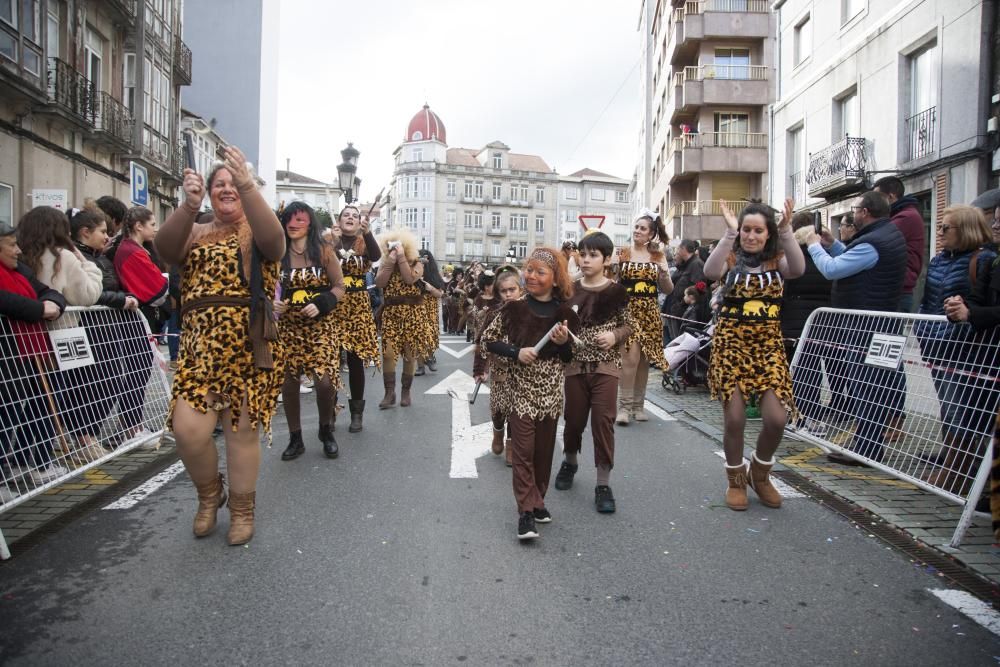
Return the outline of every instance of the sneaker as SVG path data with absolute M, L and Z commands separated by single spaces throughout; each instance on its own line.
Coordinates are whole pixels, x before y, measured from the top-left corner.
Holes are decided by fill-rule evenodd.
M 68 469 L 52 462 L 49 466 L 31 472 L 30 475 L 33 481 L 38 484 L 43 484 L 58 478 L 69 473 Z
M 2 505 L 10 502 L 17 498 L 21 494 L 16 490 L 12 490 L 8 487 L 4 485 L 0 485 L 0 505 Z
M 533 517 L 536 523 L 552 523 L 552 516 L 550 512 L 544 507 L 540 508 L 533 509 Z
M 311 376 L 307 375 L 301 375 L 300 378 L 300 383 L 304 386 L 311 388 L 314 386 L 314 382 Z
M 564 460 L 561 465 L 555 480 L 555 488 L 558 490 L 569 490 L 572 486 L 574 477 L 578 469 L 578 464 L 571 464 Z
M 300 394 L 308 394 L 312 393 L 313 389 L 311 387 L 304 384 L 300 384 Z
M 828 432 L 826 424 L 816 420 L 810 419 L 806 420 L 805 428 L 808 433 L 816 437 L 825 438 Z
M 176 360 L 172 360 L 168 362 L 168 367 L 170 371 L 177 371 L 178 367 L 178 361 Z
M 425 362 L 427 369 L 432 372 L 436 372 L 437 368 L 437 362 L 436 358 L 433 354 L 432 356 L 428 358 Z
M 521 513 L 518 524 L 518 540 L 527 540 L 537 538 L 539 535 L 536 528 L 534 514 L 530 511 Z
M 146 440 L 153 437 L 153 433 L 144 427 L 141 427 L 133 431 L 122 444 L 127 445 L 140 441 Z
M 599 513 L 614 513 L 616 510 L 615 500 L 610 487 L 605 485 L 595 487 L 595 502 L 596 508 Z

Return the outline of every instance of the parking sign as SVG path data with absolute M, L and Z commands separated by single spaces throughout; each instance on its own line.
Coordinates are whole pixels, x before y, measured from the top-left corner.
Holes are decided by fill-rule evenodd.
M 130 167 L 131 202 L 138 206 L 148 206 L 148 181 L 146 168 L 131 160 Z

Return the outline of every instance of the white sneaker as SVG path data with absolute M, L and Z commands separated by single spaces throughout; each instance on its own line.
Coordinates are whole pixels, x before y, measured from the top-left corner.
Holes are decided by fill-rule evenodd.
M 312 393 L 313 389 L 310 387 L 303 384 L 300 384 L 300 394 L 308 394 Z
M 5 486 L 0 486 L 0 505 L 8 503 L 12 501 L 18 497 L 20 493 L 16 491 L 12 491 L 9 487 Z
M 806 429 L 808 433 L 814 436 L 822 438 L 827 435 L 827 427 L 824 423 L 811 419 L 806 419 Z
M 38 484 L 43 484 L 58 478 L 69 473 L 68 469 L 58 464 L 52 463 L 48 467 L 30 472 L 30 475 L 33 481 Z
M 129 445 L 136 442 L 148 439 L 153 437 L 153 433 L 144 427 L 137 431 L 121 444 L 122 446 Z

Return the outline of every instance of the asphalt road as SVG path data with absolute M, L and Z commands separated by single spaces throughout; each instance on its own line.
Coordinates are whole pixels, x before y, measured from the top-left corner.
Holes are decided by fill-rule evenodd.
M 534 664 L 638 664 L 995 665 L 1000 651 L 998 638 L 930 594 L 942 581 L 809 498 L 788 499 L 781 510 L 769 510 L 754 500 L 748 512 L 733 513 L 722 504 L 725 475 L 713 441 L 677 422 L 654 420 L 619 429 L 612 483 L 619 504 L 616 515 L 598 515 L 593 508 L 594 469 L 588 456 L 571 491 L 550 490 L 547 501 L 554 518 L 533 544 L 518 543 L 509 468 L 489 453 L 481 458 L 476 479 L 450 478 L 452 398 L 422 393 L 458 368 L 471 370 L 471 357 L 439 354 L 439 372 L 417 379 L 414 406 L 380 411 L 381 378 L 369 379 L 364 433 L 348 435 L 343 412 L 336 433 L 343 455 L 333 462 L 322 457 L 311 395 L 303 398 L 307 453 L 294 462 L 279 461 L 288 434 L 279 412 L 273 449 L 266 450 L 258 492 L 257 535 L 247 547 L 226 546 L 227 511 L 214 535 L 197 541 L 189 528 L 196 503 L 191 483 L 182 474 L 129 510 L 96 510 L 0 567 L 0 664 L 13 665 L 337 664 L 342 665 Z M 488 396 L 482 395 L 471 412 L 474 423 L 487 420 Z M 458 354 L 466 346 L 458 340 L 449 346 Z

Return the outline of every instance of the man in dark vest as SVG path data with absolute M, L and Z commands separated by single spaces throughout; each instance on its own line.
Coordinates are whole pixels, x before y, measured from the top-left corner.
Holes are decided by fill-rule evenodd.
M 831 305 L 835 308 L 887 312 L 897 311 L 906 273 L 907 249 L 902 232 L 891 221 L 888 201 L 880 192 L 869 191 L 857 198 L 852 205 L 856 234 L 846 246 L 825 232 L 822 240 L 814 233 L 807 238 L 808 251 L 820 272 L 833 282 Z M 898 335 L 902 321 L 892 318 L 851 315 L 826 317 L 825 325 L 836 328 L 836 340 L 845 348 L 855 429 L 851 451 L 875 461 L 881 461 L 886 425 L 891 416 L 902 411 L 905 401 L 905 377 L 898 364 L 891 368 L 866 362 L 874 356 L 869 354 L 873 333 Z M 859 466 L 857 459 L 835 452 L 827 456 L 832 462 Z

